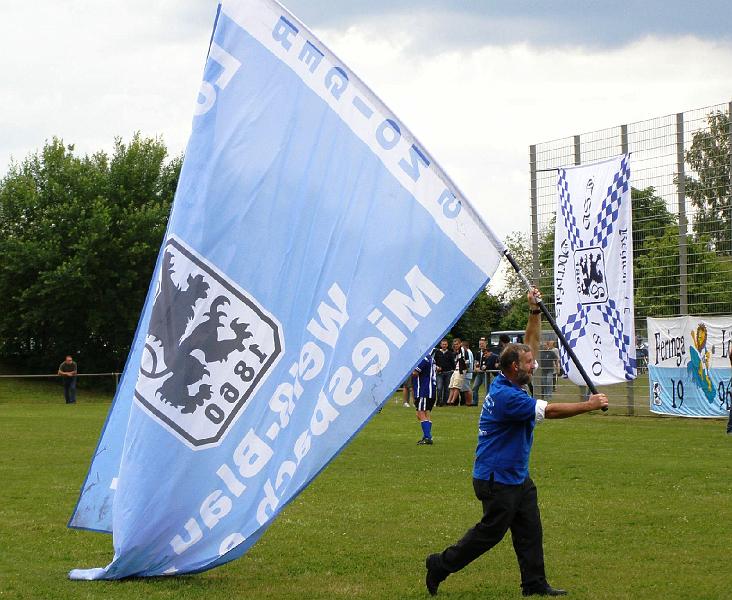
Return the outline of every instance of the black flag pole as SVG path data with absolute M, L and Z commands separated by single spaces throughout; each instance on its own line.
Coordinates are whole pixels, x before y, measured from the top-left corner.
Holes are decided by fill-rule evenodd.
M 581 376 L 592 394 L 597 394 L 598 392 L 595 386 L 561 331 L 555 320 L 541 300 L 537 300 L 537 304 L 542 313 L 545 317 L 556 334 L 559 341 L 576 367 Z M 503 253 L 513 268 L 526 286 L 528 291 L 531 291 L 533 287 L 531 283 L 523 273 L 520 267 L 506 248 Z M 603 407 L 602 410 L 607 412 L 607 407 Z

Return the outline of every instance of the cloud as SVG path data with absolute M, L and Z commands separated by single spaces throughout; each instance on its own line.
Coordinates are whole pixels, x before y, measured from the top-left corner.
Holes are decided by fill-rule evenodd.
M 163 0 L 152 11 L 149 3 L 138 0 L 122 2 L 66 1 L 58 2 L 13 3 L 3 9 L 3 19 L 0 23 L 0 67 L 4 80 L 0 87 L 0 168 L 7 165 L 11 155 L 18 161 L 42 146 L 45 140 L 58 135 L 84 152 L 111 147 L 115 135 L 129 136 L 137 129 L 148 135 L 162 134 L 179 152 L 189 132 L 193 105 L 204 63 L 216 6 L 215 0 L 179 2 Z
M 707 40 L 725 40 L 732 43 L 732 33 L 728 26 L 732 10 L 727 0 L 710 0 L 694 3 L 683 0 L 627 0 L 621 3 L 614 3 L 603 0 L 554 0 L 550 2 L 538 0 L 469 1 L 439 0 L 355 0 L 334 3 L 327 0 L 288 0 L 283 3 L 309 27 L 339 28 L 344 29 L 356 24 L 373 26 L 377 24 L 385 31 L 411 31 L 414 35 L 413 43 L 422 51 L 450 46 L 465 48 L 477 47 L 487 44 L 507 44 L 524 43 L 543 47 L 576 46 L 595 48 L 610 48 L 622 46 L 650 35 L 660 38 L 691 36 Z
M 723 37 L 715 41 L 692 35 L 678 37 L 640 36 L 633 42 L 611 47 L 537 44 L 533 42 L 497 43 L 492 36 L 472 45 L 449 44 L 459 34 L 459 20 L 472 15 L 494 19 L 485 2 L 446 3 L 435 0 L 418 3 L 393 0 L 380 20 L 364 18 L 354 10 L 376 13 L 386 5 L 380 0 L 357 2 L 323 3 L 313 0 L 298 3 L 320 17 L 316 23 L 318 36 L 389 105 L 445 169 L 500 235 L 529 228 L 528 148 L 530 144 L 730 100 L 729 74 L 732 70 L 732 45 Z M 136 130 L 147 136 L 161 135 L 173 153 L 181 153 L 187 140 L 216 5 L 215 0 L 166 0 L 153 4 L 140 0 L 121 2 L 81 0 L 54 2 L 11 3 L 4 11 L 0 27 L 0 67 L 4 75 L 0 90 L 0 173 L 5 173 L 10 155 L 20 160 L 55 135 L 74 145 L 80 153 L 111 149 L 115 135 L 128 139 Z M 537 2 L 531 17 L 537 29 L 548 28 L 547 3 Z M 431 19 L 439 40 L 430 44 L 419 19 Z M 517 24 L 522 1 L 502 15 Z M 396 18 L 397 11 L 415 7 L 411 17 Z M 560 14 L 567 3 L 552 3 Z M 446 10 L 455 3 L 461 11 Z
M 347 30 L 322 30 L 321 39 L 376 92 L 431 153 L 500 236 L 529 228 L 529 145 L 730 100 L 728 73 L 732 72 L 732 46 L 686 37 L 671 41 L 649 37 L 617 49 L 538 48 L 529 44 L 495 45 L 448 51 L 432 56 L 411 53 L 408 35 L 388 39 L 369 27 L 353 27 Z

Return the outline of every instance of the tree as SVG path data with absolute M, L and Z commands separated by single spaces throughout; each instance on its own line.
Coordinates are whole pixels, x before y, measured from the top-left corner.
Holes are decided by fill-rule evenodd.
M 633 240 L 633 251 L 635 260 L 647 252 L 647 247 L 651 239 L 663 236 L 669 228 L 676 230 L 678 221 L 676 216 L 668 211 L 664 199 L 657 195 L 653 186 L 641 189 L 631 188 L 632 214 Z
M 636 315 L 657 317 L 679 315 L 680 311 L 679 229 L 677 216 L 667 210 L 664 200 L 656 195 L 653 187 L 640 190 L 633 189 L 633 227 L 635 306 Z M 726 299 L 732 277 L 729 260 L 715 251 L 715 244 L 707 234 L 686 237 L 687 253 L 687 301 L 689 314 L 710 314 L 730 311 L 730 302 Z
M 698 177 L 690 175 L 685 178 L 685 193 L 697 210 L 693 224 L 693 229 L 698 239 L 706 235 L 717 253 L 732 254 L 732 213 L 730 175 L 730 116 L 718 111 L 707 115 L 708 129 L 693 133 L 691 146 L 685 155 L 685 160 Z
M 4 258 L 0 275 L 0 357 L 22 359 L 30 365 L 48 369 L 58 357 L 70 353 L 77 357 L 87 372 L 92 369 L 119 370 L 123 366 L 147 290 L 164 232 L 182 162 L 180 156 L 166 163 L 167 149 L 160 139 L 144 139 L 136 134 L 127 145 L 117 138 L 111 157 L 102 151 L 81 158 L 74 155 L 74 148 L 55 138 L 40 151 L 13 165 L 0 183 L 0 255 Z
M 644 253 L 636 260 L 636 270 L 641 276 L 636 275 L 635 308 L 636 315 L 659 317 L 680 315 L 679 258 L 679 247 L 678 230 L 669 226 L 662 236 L 652 238 L 647 241 Z M 728 313 L 732 308 L 729 293 L 732 277 L 728 259 L 718 256 L 705 239 L 695 240 L 689 235 L 687 241 L 688 285 L 687 298 L 689 314 L 701 314 Z
M 504 314 L 497 329 L 500 330 L 525 330 L 528 320 L 528 306 L 525 292 L 523 297 L 513 299 L 505 308 Z
M 505 239 L 504 242 L 509 252 L 521 269 L 525 276 L 531 279 L 533 268 L 532 249 L 528 235 L 522 232 L 515 231 L 508 234 Z M 526 287 L 523 281 L 510 264 L 506 261 L 503 262 L 505 285 L 500 297 L 505 304 L 511 304 L 515 299 L 525 297 Z
M 452 328 L 450 333 L 452 337 L 456 336 L 470 341 L 473 347 L 477 349 L 477 343 L 480 337 L 486 337 L 492 330 L 497 329 L 504 309 L 499 298 L 482 290 Z
M 513 268 L 507 261 L 502 261 L 499 268 L 503 271 L 493 279 L 489 289 L 497 289 L 495 293 L 487 293 L 491 301 L 493 314 L 488 331 L 509 330 L 515 329 L 520 330 L 525 329 L 527 321 L 526 302 L 526 285 Z M 510 253 L 521 269 L 524 275 L 531 279 L 533 268 L 531 245 L 527 233 L 515 231 L 510 233 L 505 237 L 504 242 Z M 495 281 L 500 281 L 501 287 L 493 288 Z M 480 333 L 484 336 L 486 332 L 484 326 Z M 452 330 L 456 331 L 461 321 Z
M 636 307 L 639 306 L 638 295 L 646 292 L 644 287 L 638 288 L 638 280 L 644 277 L 643 268 L 645 263 L 638 263 L 638 259 L 647 253 L 652 240 L 664 236 L 669 229 L 678 234 L 677 221 L 676 216 L 669 212 L 663 199 L 657 196 L 653 187 L 648 187 L 643 189 L 631 188 L 631 194 L 633 233 L 633 244 L 635 267 L 636 291 Z M 554 301 L 554 228 L 555 216 L 551 221 L 540 237 L 539 252 L 540 274 L 539 284 L 543 294 L 544 301 L 552 310 Z M 521 315 L 519 311 L 517 317 Z

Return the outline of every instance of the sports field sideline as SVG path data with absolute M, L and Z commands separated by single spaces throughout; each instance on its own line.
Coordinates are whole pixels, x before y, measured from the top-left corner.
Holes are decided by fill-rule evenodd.
M 282 513 L 258 544 L 239 561 L 200 575 L 164 579 L 117 582 L 70 582 L 65 573 L 73 567 L 105 566 L 113 557 L 110 536 L 66 529 L 109 405 L 109 397 L 81 390 L 77 406 L 63 406 L 59 385 L 0 381 L 0 598 L 44 599 L 107 598 L 369 598 L 428 598 L 423 583 L 425 555 L 454 541 L 481 516 L 479 503 L 473 498 L 470 478 L 478 408 L 437 408 L 433 414 L 435 446 L 415 446 L 420 433 L 412 411 L 391 400 L 322 475 Z M 542 424 L 537 431 L 531 471 L 540 491 L 549 582 L 570 590 L 571 598 L 684 599 L 729 599 L 732 528 L 732 441 L 721 420 L 689 420 L 649 417 L 631 418 L 598 414 Z M 519 598 L 518 571 L 509 539 L 442 585 L 438 599 Z

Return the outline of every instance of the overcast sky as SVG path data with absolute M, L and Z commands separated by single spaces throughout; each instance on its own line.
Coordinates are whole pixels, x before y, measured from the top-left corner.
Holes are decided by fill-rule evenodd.
M 732 4 L 727 0 L 562 1 L 536 0 L 481 1 L 477 0 L 291 0 L 284 3 L 379 96 L 414 133 L 500 235 L 529 229 L 528 145 L 535 143 L 732 100 Z M 82 153 L 111 148 L 115 135 L 127 139 L 137 130 L 148 136 L 160 135 L 174 154 L 185 148 L 217 0 L 0 0 L 0 174 L 5 174 L 12 156 L 16 161 L 41 148 L 45 140 L 57 135 Z

